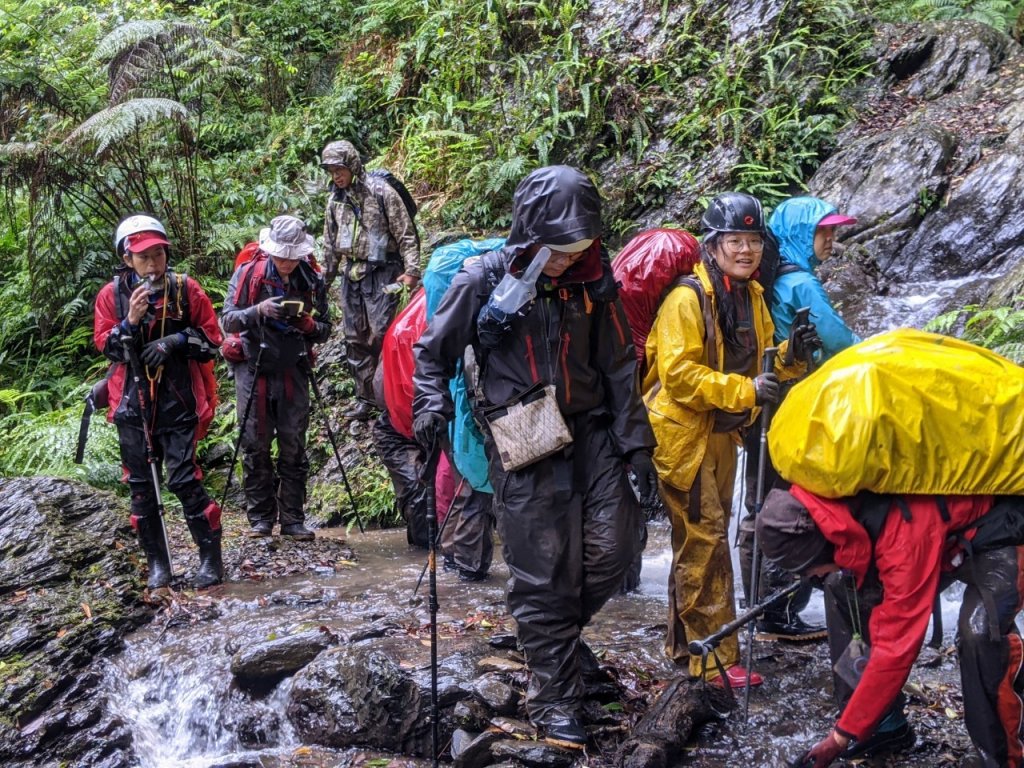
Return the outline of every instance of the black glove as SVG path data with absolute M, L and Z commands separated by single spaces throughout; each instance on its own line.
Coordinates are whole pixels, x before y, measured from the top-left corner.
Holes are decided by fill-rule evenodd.
M 447 429 L 447 421 L 441 414 L 430 411 L 426 411 L 416 416 L 413 423 L 413 430 L 415 438 L 419 445 L 429 452 L 437 446 L 440 439 Z
M 762 406 L 766 403 L 775 404 L 779 402 L 780 396 L 780 385 L 776 373 L 762 373 L 753 379 L 755 391 L 755 403 Z
M 511 314 L 495 306 L 493 295 L 482 307 L 477 319 L 477 333 L 481 346 L 487 349 L 496 349 L 511 330 L 512 321 L 517 318 L 522 318 L 529 314 L 534 302 L 530 301 Z
M 791 329 L 786 357 L 784 361 L 786 365 L 791 365 L 796 360 L 805 361 L 814 352 L 821 349 L 823 345 L 813 323 L 794 325 Z
M 187 337 L 182 333 L 175 333 L 150 342 L 143 347 L 141 358 L 145 365 L 151 368 L 155 368 L 165 363 L 177 347 L 181 346 L 187 341 Z
M 658 489 L 658 476 L 653 464 L 649 451 L 645 449 L 638 449 L 630 453 L 627 459 L 635 475 L 635 483 L 640 496 L 641 505 L 648 505 L 653 504 L 657 497 Z

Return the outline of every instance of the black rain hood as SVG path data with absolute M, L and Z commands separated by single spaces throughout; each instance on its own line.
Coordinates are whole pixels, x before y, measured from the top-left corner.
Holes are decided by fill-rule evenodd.
M 517 187 L 513 200 L 513 214 L 510 232 L 504 250 L 509 263 L 533 244 L 566 245 L 585 239 L 599 240 L 601 232 L 600 196 L 597 189 L 587 176 L 575 168 L 563 165 L 554 165 L 537 169 L 524 178 Z M 586 273 L 588 280 L 597 267 L 596 276 L 600 276 L 599 247 L 592 247 L 592 254 L 597 263 L 591 264 L 591 253 L 568 271 L 559 282 L 567 282 L 571 272 Z M 526 264 L 515 264 L 513 271 L 518 272 Z

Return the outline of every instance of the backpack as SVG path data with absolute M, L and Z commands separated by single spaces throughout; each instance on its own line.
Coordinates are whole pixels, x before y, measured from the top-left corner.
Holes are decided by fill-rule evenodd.
M 385 169 L 375 169 L 367 172 L 367 176 L 384 180 L 388 184 L 399 194 L 411 219 L 415 219 L 416 215 L 418 211 L 418 207 L 412 195 L 402 181 L 389 171 Z
M 995 496 L 993 505 L 989 510 L 962 529 L 951 532 L 949 542 L 960 546 L 968 563 L 974 568 L 973 554 L 1004 547 L 1024 545 L 1024 496 Z M 848 507 L 854 519 L 865 528 L 873 549 L 880 536 L 894 501 L 905 522 L 912 519 L 909 507 L 900 495 L 863 491 L 850 500 Z M 978 586 L 989 620 L 989 636 L 995 641 L 1000 635 L 997 613 L 991 591 L 982 587 L 979 582 Z M 931 644 L 936 648 L 942 637 L 941 611 L 937 594 L 933 617 L 933 634 Z M 950 515 L 944 497 L 938 494 L 936 501 L 942 520 L 949 523 Z M 968 538 L 967 533 L 973 530 L 975 534 Z M 874 567 L 874 556 L 872 552 L 872 567 Z
M 646 342 L 661 302 L 682 276 L 690 275 L 700 258 L 700 248 L 696 239 L 686 231 L 677 229 L 654 229 L 639 233 L 629 241 L 612 262 L 613 273 L 619 285 L 619 293 L 632 333 L 635 350 L 640 368 L 644 367 Z
M 412 195 L 402 181 L 389 171 L 385 169 L 375 169 L 366 173 L 368 177 L 382 180 L 398 193 L 413 224 L 417 247 L 420 243 L 418 228 L 415 221 L 418 207 Z M 387 222 L 387 210 L 382 200 L 378 198 L 378 205 Z

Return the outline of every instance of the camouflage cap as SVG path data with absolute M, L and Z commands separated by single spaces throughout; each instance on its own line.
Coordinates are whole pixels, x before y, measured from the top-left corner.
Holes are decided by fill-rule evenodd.
M 331 142 L 324 147 L 321 156 L 321 167 L 325 169 L 334 166 L 341 166 L 349 169 L 353 176 L 360 176 L 362 172 L 362 163 L 358 151 L 352 143 L 342 140 Z

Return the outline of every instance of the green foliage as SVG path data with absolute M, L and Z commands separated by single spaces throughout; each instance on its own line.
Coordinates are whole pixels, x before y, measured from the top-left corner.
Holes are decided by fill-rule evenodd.
M 364 525 L 386 528 L 405 523 L 396 507 L 394 491 L 387 471 L 376 459 L 360 464 L 347 472 L 358 509 Z M 348 527 L 357 525 L 351 503 L 344 485 L 338 477 L 330 483 L 313 483 L 310 493 L 311 507 L 324 519 L 343 519 Z
M 116 428 L 106 421 L 102 413 L 93 416 L 83 465 L 73 464 L 84 397 L 91 385 L 83 384 L 69 390 L 68 405 L 56 410 L 34 412 L 29 406 L 33 400 L 32 393 L 10 389 L 0 390 L 0 408 L 7 412 L 0 420 L 0 443 L 5 447 L 0 453 L 0 476 L 32 474 L 50 475 L 77 479 L 98 487 L 113 489 L 119 487 L 121 472 Z
M 909 14 L 913 19 L 929 20 L 969 19 L 981 22 L 1004 32 L 1012 30 L 1024 4 L 1010 0 L 914 0 L 909 6 Z
M 940 315 L 925 325 L 925 330 L 956 336 L 966 341 L 988 348 L 1020 365 L 1024 365 L 1024 309 L 1015 309 L 1011 307 L 984 308 L 978 305 L 969 305 L 965 307 Z

